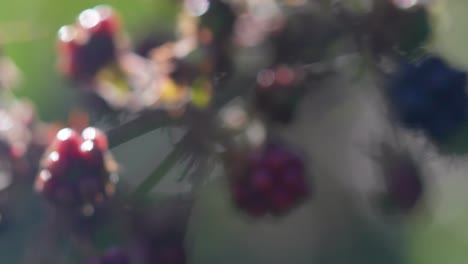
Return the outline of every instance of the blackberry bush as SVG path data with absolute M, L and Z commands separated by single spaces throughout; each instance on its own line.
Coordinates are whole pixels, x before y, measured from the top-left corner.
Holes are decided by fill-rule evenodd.
M 462 65 L 451 61 L 431 43 L 439 33 L 433 26 L 438 6 L 430 1 L 226 0 L 180 0 L 166 2 L 137 1 L 127 4 L 99 5 L 76 12 L 74 20 L 57 15 L 56 20 L 70 24 L 54 28 L 57 74 L 64 82 L 50 80 L 50 87 L 59 87 L 66 110 L 43 103 L 46 89 L 32 93 L 31 100 L 20 98 L 12 88 L 20 85 L 19 71 L 2 51 L 0 61 L 0 226 L 6 235 L 34 222 L 17 233 L 40 237 L 41 242 L 22 245 L 21 261 L 9 260 L 4 263 L 171 264 L 202 263 L 402 263 L 406 252 L 394 240 L 407 234 L 391 236 L 377 228 L 376 219 L 362 215 L 362 200 L 373 199 L 373 215 L 389 208 L 403 217 L 394 230 L 409 233 L 412 217 L 418 215 L 421 204 L 430 200 L 428 171 L 435 174 L 430 161 L 413 157 L 405 148 L 423 148 L 441 161 L 444 154 L 456 160 L 467 153 L 467 112 L 466 73 Z M 357 133 L 366 140 L 387 123 L 394 125 L 377 136 L 392 133 L 395 142 L 380 144 L 378 159 L 370 160 L 379 171 L 368 170 L 354 138 Z M 367 184 L 374 179 L 382 191 L 379 197 L 368 196 Z M 70 117 L 67 124 L 41 113 L 53 112 Z M 6 53 L 13 35 L 7 31 L 5 41 Z M 42 21 L 35 21 L 33 31 L 41 32 Z M 166 13 L 167 23 L 151 13 Z M 157 146 L 151 136 L 161 139 L 166 146 Z M 138 31 L 138 21 L 149 31 Z M 50 61 L 44 61 L 44 67 L 54 67 Z M 68 92 L 62 85 L 77 88 Z M 34 104 L 42 101 L 37 113 Z M 135 9 L 144 2 L 145 8 Z

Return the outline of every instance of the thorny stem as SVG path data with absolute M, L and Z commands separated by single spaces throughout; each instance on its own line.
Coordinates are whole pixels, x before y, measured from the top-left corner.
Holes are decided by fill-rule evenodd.
M 124 124 L 110 130 L 106 132 L 108 136 L 109 140 L 109 144 L 110 148 L 113 148 L 131 140 L 140 136 L 147 133 L 159 128 L 171 125 L 176 124 L 176 120 L 169 118 L 164 112 L 156 112 L 144 113 L 138 117 Z
M 190 156 L 196 156 L 197 159 L 203 159 L 211 155 L 213 151 L 210 147 L 215 144 L 220 144 L 227 148 L 232 143 L 229 138 L 219 126 L 217 126 L 216 117 L 211 114 L 210 111 L 203 112 L 188 109 L 183 122 L 190 129 L 176 144 L 173 149 L 160 163 L 157 167 L 133 192 L 133 196 L 137 199 L 144 198 L 168 173 L 173 167 L 185 157 Z M 149 130 L 154 129 L 154 126 L 148 125 L 136 131 L 140 133 Z M 138 118 L 132 125 L 137 127 L 139 122 L 143 120 Z M 152 125 L 156 124 L 161 125 L 155 121 Z
M 137 187 L 133 194 L 134 198 L 139 199 L 145 197 L 161 180 L 173 167 L 179 160 L 184 151 L 184 146 L 189 138 L 186 134 L 176 145 L 172 152 L 167 155 L 160 163 L 156 169 Z

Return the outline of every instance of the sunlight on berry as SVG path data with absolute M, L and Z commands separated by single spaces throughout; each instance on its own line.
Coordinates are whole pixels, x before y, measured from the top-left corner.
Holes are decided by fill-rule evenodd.
M 0 131 L 6 131 L 10 130 L 13 126 L 13 121 L 12 121 L 10 116 L 5 112 L 4 111 L 0 111 Z
M 42 182 L 47 182 L 51 177 L 51 175 L 49 171 L 47 170 L 42 170 L 39 175 L 40 180 L 44 181 Z
M 252 146 L 258 146 L 262 145 L 265 141 L 267 136 L 267 132 L 263 124 L 258 121 L 254 121 L 246 130 L 246 135 L 248 139 Z
M 97 6 L 93 9 L 99 14 L 100 20 L 104 20 L 111 17 L 113 13 L 113 9 L 109 6 L 105 5 L 100 5 L 98 6 Z
M 418 4 L 419 4 L 419 1 L 417 0 L 393 0 L 393 2 L 396 6 L 400 8 L 407 9 L 413 7 Z
M 221 118 L 223 122 L 225 127 L 230 128 L 228 129 L 238 130 L 245 126 L 248 120 L 248 117 L 246 112 L 243 108 L 236 106 L 232 106 L 224 111 L 221 116 Z
M 84 141 L 81 145 L 80 148 L 80 149 L 85 152 L 87 152 L 93 150 L 94 146 L 94 145 L 93 141 L 89 140 Z
M 192 15 L 195 16 L 200 16 L 206 13 L 208 10 L 210 6 L 210 4 L 209 0 L 185 0 L 184 2 L 186 10 Z
M 50 172 L 47 170 L 41 170 L 38 176 L 34 185 L 35 190 L 39 192 L 41 192 L 44 190 L 44 186 L 46 182 L 50 180 L 52 176 Z
M 100 22 L 101 18 L 99 12 L 94 9 L 87 9 L 80 14 L 78 20 L 80 25 L 85 28 L 92 28 L 94 27 Z
M 57 134 L 56 138 L 61 141 L 64 141 L 68 139 L 72 136 L 73 132 L 73 130 L 69 128 L 65 128 L 61 130 L 57 133 Z
M 78 34 L 75 26 L 69 25 L 65 26 L 63 26 L 59 29 L 58 34 L 58 39 L 62 42 L 70 42 L 74 40 Z
M 82 136 L 85 140 L 92 140 L 96 138 L 97 134 L 97 133 L 96 129 L 92 127 L 89 127 L 84 130 L 83 129 Z
M 59 160 L 60 156 L 58 152 L 56 151 L 54 151 L 50 153 L 48 157 L 48 159 L 54 162 L 57 162 Z

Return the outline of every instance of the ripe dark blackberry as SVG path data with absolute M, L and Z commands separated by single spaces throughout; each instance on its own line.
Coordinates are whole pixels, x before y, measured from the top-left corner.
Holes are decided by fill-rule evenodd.
M 406 55 L 410 55 L 419 49 L 424 43 L 430 39 L 432 33 L 429 14 L 427 8 L 420 4 L 415 4 L 407 9 L 405 3 L 396 3 L 401 1 L 376 1 L 374 10 L 370 15 L 369 19 L 366 26 L 369 31 L 370 43 L 373 50 L 376 54 L 396 54 L 395 50 Z M 406 1 L 407 4 L 412 1 Z
M 233 166 L 241 166 L 231 172 L 231 194 L 234 202 L 237 207 L 252 216 L 261 216 L 267 214 L 281 215 L 287 212 L 305 198 L 309 191 L 307 186 L 305 166 L 301 158 L 283 146 L 278 144 L 269 144 L 246 157 L 245 164 L 230 164 Z
M 301 71 L 289 66 L 282 65 L 271 69 L 265 69 L 258 73 L 257 78 L 257 86 L 255 92 L 255 99 L 256 107 L 272 120 L 275 121 L 286 124 L 292 121 L 298 105 L 305 91 L 305 86 Z
M 108 143 L 107 136 L 100 130 L 96 128 L 92 127 L 87 127 L 89 128 L 84 129 L 82 133 L 82 138 L 85 140 L 91 140 L 97 147 L 100 151 L 104 152 L 108 150 Z
M 81 12 L 78 18 L 78 24 L 92 35 L 105 35 L 112 36 L 116 34 L 120 30 L 121 26 L 120 22 L 120 18 L 117 12 L 115 12 L 113 8 L 107 5 L 99 5 L 93 8 L 85 10 Z
M 90 127 L 83 130 L 83 137 L 71 129 L 67 128 L 60 130 L 43 159 L 41 170 L 36 179 L 35 189 L 42 194 L 52 203 L 64 209 L 82 209 L 91 207 L 93 208 L 104 202 L 107 197 L 113 193 L 114 189 L 115 180 L 112 175 L 113 172 L 109 165 L 113 159 L 107 151 L 107 140 L 103 132 L 95 128 Z
M 448 141 L 462 128 L 468 123 L 468 96 L 465 90 L 466 80 L 467 76 L 465 72 L 452 68 L 445 62 L 441 59 L 437 57 L 431 57 L 426 59 L 419 64 L 403 64 L 398 71 L 389 82 L 387 94 L 390 106 L 397 119 L 406 127 L 421 130 L 437 144 L 440 144 Z

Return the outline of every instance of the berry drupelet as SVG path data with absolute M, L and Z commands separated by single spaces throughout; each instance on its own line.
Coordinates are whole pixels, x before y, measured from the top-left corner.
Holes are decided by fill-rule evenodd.
M 252 216 L 262 216 L 268 214 L 280 215 L 287 212 L 305 198 L 309 191 L 307 184 L 305 167 L 301 158 L 282 145 L 270 143 L 248 156 L 245 164 L 242 164 L 231 173 L 231 194 L 234 202 L 237 207 Z
M 117 35 L 120 29 L 120 22 L 118 14 L 109 6 L 101 5 L 92 9 L 88 9 L 80 13 L 76 24 L 64 26 L 58 31 L 58 46 L 59 68 L 64 75 L 73 79 L 84 80 L 88 80 L 93 78 L 99 70 L 115 61 L 117 56 Z
M 468 121 L 468 96 L 465 89 L 466 81 L 467 76 L 465 72 L 452 68 L 440 58 L 436 57 L 425 58 L 419 65 L 411 64 L 406 64 L 402 65 L 394 77 L 389 82 L 387 94 L 391 108 L 398 120 L 405 126 L 409 128 L 421 130 L 436 143 L 440 144 L 445 142 L 458 133 L 458 131 L 466 125 Z
M 300 100 L 303 96 L 305 91 L 305 84 L 303 81 L 303 75 L 301 70 L 299 69 L 283 65 L 281 65 L 274 68 L 260 71 L 257 75 L 257 86 L 255 92 L 255 99 L 256 107 L 267 115 L 271 120 L 286 124 L 292 121 L 293 118 Z
M 114 192 L 116 180 L 112 166 L 114 162 L 108 150 L 107 138 L 103 132 L 95 128 L 90 127 L 85 129 L 81 135 L 69 128 L 64 128 L 58 132 L 55 139 L 46 153 L 42 163 L 42 167 L 37 177 L 35 186 L 36 190 L 47 198 L 52 203 L 59 207 L 72 210 L 78 208 L 84 210 L 89 214 L 89 208 L 94 208 L 104 202 L 106 198 Z

